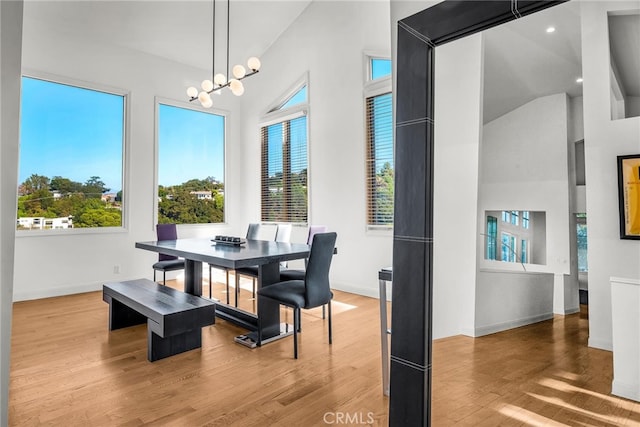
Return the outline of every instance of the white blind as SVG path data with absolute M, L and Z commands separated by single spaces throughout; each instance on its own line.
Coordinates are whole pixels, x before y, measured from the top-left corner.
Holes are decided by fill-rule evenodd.
M 307 187 L 307 116 L 302 116 L 266 126 L 261 128 L 262 153 L 261 178 L 261 219 L 265 222 L 278 222 L 307 223 L 308 192 Z
M 366 159 L 367 179 L 367 225 L 393 225 L 394 179 L 394 157 L 393 136 L 392 97 L 391 92 L 366 98 L 367 143 L 367 155 Z

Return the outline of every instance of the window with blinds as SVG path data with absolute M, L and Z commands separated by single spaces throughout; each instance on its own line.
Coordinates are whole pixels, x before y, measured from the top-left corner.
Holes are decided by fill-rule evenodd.
M 367 158 L 366 156 L 367 179 L 367 225 L 393 225 L 394 193 L 394 159 L 392 111 L 392 93 L 384 93 L 366 98 Z
M 261 128 L 262 162 L 261 190 L 262 222 L 278 222 L 307 223 L 308 199 L 307 172 L 308 165 L 307 156 L 307 117 L 304 115 L 266 126 Z

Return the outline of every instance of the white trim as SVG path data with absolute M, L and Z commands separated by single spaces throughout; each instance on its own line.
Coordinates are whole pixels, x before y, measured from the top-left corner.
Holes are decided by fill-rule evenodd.
M 588 342 L 588 347 L 596 348 L 602 350 L 613 351 L 613 344 L 611 340 L 602 340 L 589 337 Z
M 516 319 L 484 326 L 475 327 L 475 331 L 474 336 L 477 337 L 491 334 L 527 325 L 540 322 L 554 318 L 554 313 L 550 312 L 518 319 Z
M 305 108 L 296 111 L 292 111 L 294 108 L 290 109 L 279 111 L 274 112 L 269 115 L 269 120 L 265 120 L 260 123 L 259 128 L 267 127 L 268 126 L 286 121 L 292 120 L 304 116 L 308 116 L 308 107 L 305 103 Z
M 640 384 L 636 383 L 637 384 L 626 383 L 622 381 L 614 379 L 612 385 L 612 389 L 611 394 L 631 400 L 640 401 Z

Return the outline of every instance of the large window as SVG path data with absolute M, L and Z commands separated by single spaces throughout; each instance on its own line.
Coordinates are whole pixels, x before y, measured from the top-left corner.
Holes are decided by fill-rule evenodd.
M 125 120 L 125 97 L 123 93 L 113 93 L 23 76 L 21 100 L 21 129 L 17 223 L 17 230 L 41 230 L 104 227 L 121 227 L 123 223 L 123 156 Z
M 158 223 L 194 224 L 199 223 L 224 223 L 224 202 L 225 198 L 224 175 L 225 118 L 223 115 L 159 103 L 158 112 Z
M 365 88 L 366 136 L 366 144 L 367 224 L 371 226 L 388 226 L 393 224 L 394 196 L 394 158 L 392 100 L 390 74 L 391 76 L 391 60 L 369 57 L 369 66 L 368 81 Z
M 305 107 L 307 103 L 307 86 L 303 85 L 276 108 L 271 112 L 280 113 L 286 109 L 289 113 L 280 119 L 261 128 L 262 163 L 261 168 L 261 220 L 267 222 L 277 222 L 308 223 L 308 170 L 307 147 L 307 119 Z

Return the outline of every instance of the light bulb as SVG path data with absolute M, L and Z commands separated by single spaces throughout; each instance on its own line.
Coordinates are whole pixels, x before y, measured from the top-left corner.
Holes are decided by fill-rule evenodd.
M 240 79 L 244 77 L 246 73 L 246 69 L 241 65 L 235 65 L 232 70 L 232 72 L 235 78 Z
M 213 102 L 210 97 L 209 100 L 202 104 L 203 107 L 206 108 L 211 108 L 213 104 Z
M 219 73 L 214 76 L 214 82 L 220 86 L 224 85 L 226 82 L 227 81 L 225 75 Z
M 236 79 L 232 79 L 230 80 L 230 84 L 229 86 L 231 90 L 238 90 L 241 88 L 243 88 L 243 83 Z
M 198 98 L 198 99 L 203 106 L 206 103 L 211 102 L 211 98 L 209 94 L 207 92 L 203 91 L 199 93 Z
M 239 96 L 243 95 L 244 91 L 245 90 L 243 86 L 239 86 L 241 87 L 235 89 L 231 89 L 231 91 L 235 96 Z
M 198 96 L 198 92 L 197 88 L 192 86 L 187 89 L 187 94 L 189 98 L 194 98 Z
M 260 60 L 256 57 L 250 57 L 247 62 L 248 67 L 253 71 L 258 71 L 261 65 L 261 64 Z
M 201 86 L 204 91 L 209 92 L 213 89 L 213 83 L 212 81 L 207 79 L 202 82 Z

